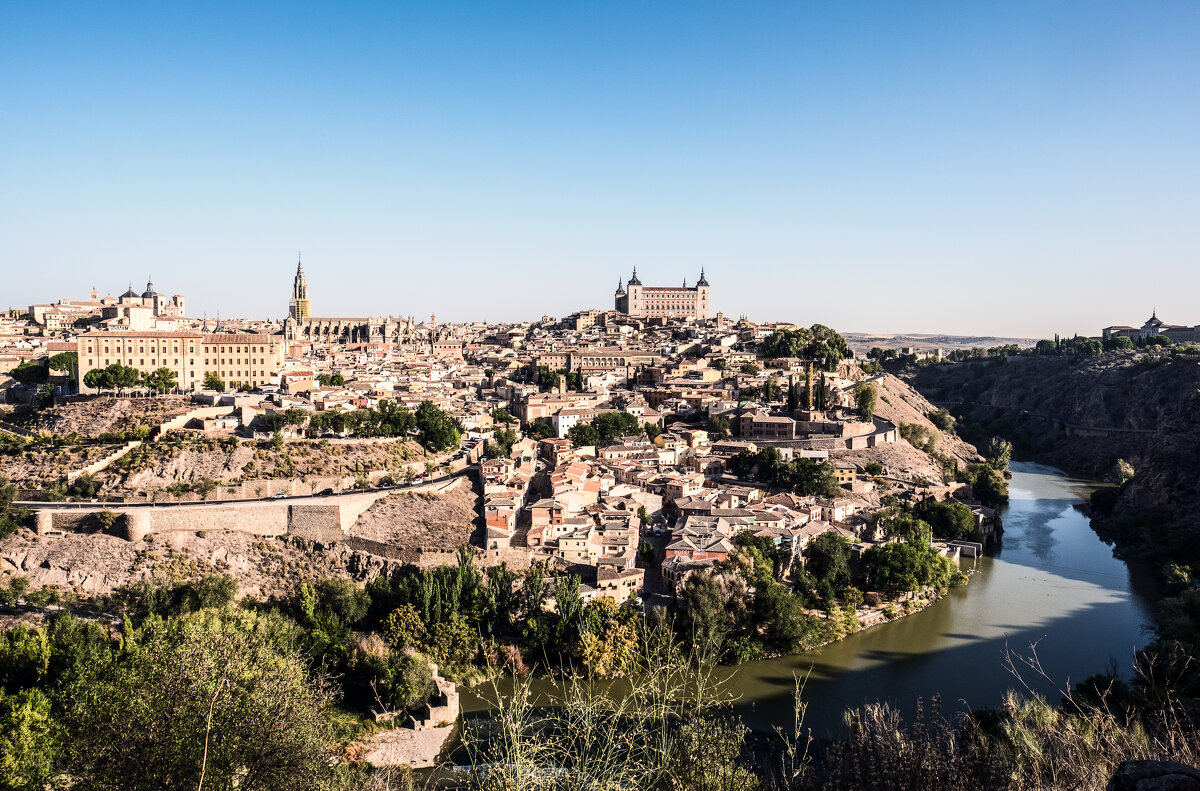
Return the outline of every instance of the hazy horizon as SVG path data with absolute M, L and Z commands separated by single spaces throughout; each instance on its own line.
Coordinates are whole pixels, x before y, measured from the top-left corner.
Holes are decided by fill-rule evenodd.
M 279 318 L 285 314 L 298 251 L 302 251 L 315 315 L 437 315 L 440 320 L 517 321 L 612 305 L 613 288 L 636 267 L 646 285 L 692 284 L 703 266 L 713 287 L 713 310 L 763 321 L 820 322 L 842 330 L 1032 338 L 1096 333 L 1107 324 L 1139 325 L 1153 311 L 1170 323 L 1199 324 L 1200 176 L 1200 4 L 1075 2 L 981 4 L 547 4 L 321 5 L 10 3 L 0 9 L 0 216 L 4 306 L 142 289 L 149 274 L 160 292 L 186 294 L 190 314 Z

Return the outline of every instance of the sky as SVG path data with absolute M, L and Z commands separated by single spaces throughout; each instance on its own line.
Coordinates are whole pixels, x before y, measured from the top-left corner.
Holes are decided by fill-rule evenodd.
M 517 321 L 611 306 L 615 284 L 635 267 L 646 285 L 692 284 L 704 267 L 719 311 L 760 321 L 820 322 L 843 330 L 1043 337 L 1142 322 L 1154 308 L 1169 323 L 1200 324 L 1200 2 L 854 2 L 562 2 L 150 3 L 8 0 L 0 5 L 0 308 L 142 287 L 151 275 L 158 292 L 185 294 L 191 315 L 284 317 L 298 254 L 302 254 L 316 316 L 408 315 L 449 320 Z

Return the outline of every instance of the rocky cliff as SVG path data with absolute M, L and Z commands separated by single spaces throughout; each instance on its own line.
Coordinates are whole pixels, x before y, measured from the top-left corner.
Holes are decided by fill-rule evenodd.
M 1053 464 L 1075 474 L 1115 480 L 1119 458 L 1131 464 L 1135 475 L 1116 500 L 1115 515 L 1162 510 L 1184 524 L 1200 518 L 1200 358 L 1178 354 L 1125 351 L 1090 357 L 1020 357 L 935 366 L 908 371 L 905 376 L 930 402 L 950 408 L 966 426 L 968 436 L 1001 435 L 1014 443 L 1018 454 Z

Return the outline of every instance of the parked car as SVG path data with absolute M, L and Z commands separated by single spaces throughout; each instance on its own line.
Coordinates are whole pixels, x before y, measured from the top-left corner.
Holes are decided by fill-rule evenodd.
M 280 491 L 275 493 L 272 497 L 272 499 L 281 499 L 287 497 L 287 493 Z
M 335 494 L 333 488 L 326 488 L 318 492 L 318 496 L 326 496 Z

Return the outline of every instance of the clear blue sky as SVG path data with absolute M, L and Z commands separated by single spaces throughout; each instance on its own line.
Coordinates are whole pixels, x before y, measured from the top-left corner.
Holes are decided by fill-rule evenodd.
M 820 321 L 842 329 L 1044 336 L 1142 321 L 1155 306 L 1166 321 L 1200 324 L 1200 2 L 806 2 L 301 3 L 49 2 L 8 0 L 0 15 L 0 305 L 84 296 L 91 285 L 116 294 L 152 274 L 159 291 L 187 294 L 192 314 L 283 316 L 297 252 L 302 250 L 317 315 L 383 314 L 515 320 L 610 305 L 615 282 L 635 265 L 645 283 L 671 285 L 707 269 L 717 310 L 762 320 Z

